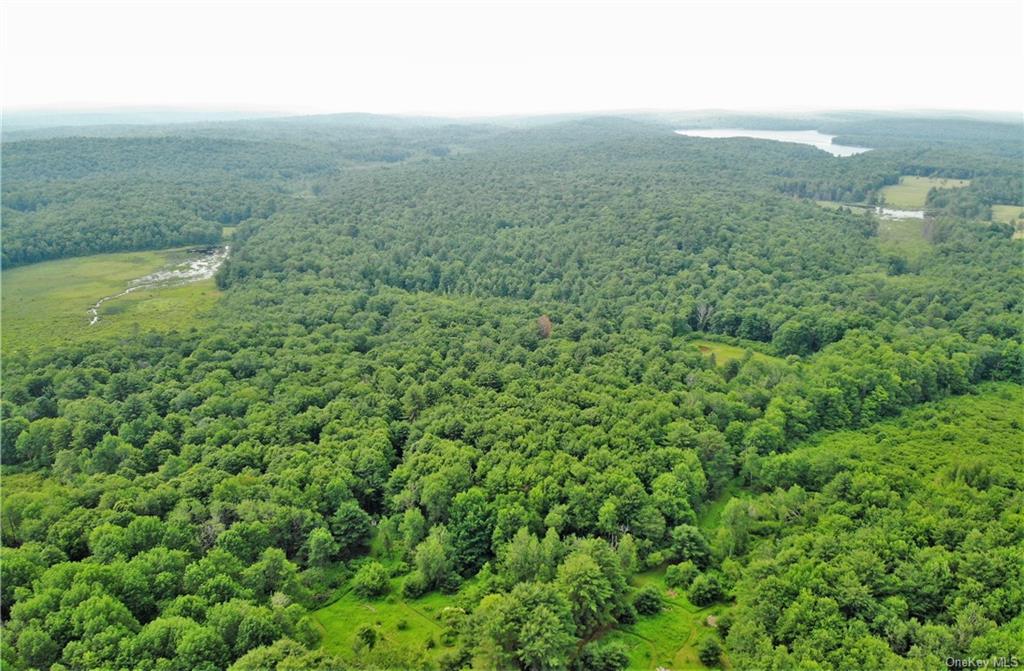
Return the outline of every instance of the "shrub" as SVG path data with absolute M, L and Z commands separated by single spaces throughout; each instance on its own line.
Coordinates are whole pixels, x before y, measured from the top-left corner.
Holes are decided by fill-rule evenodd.
M 712 636 L 706 638 L 699 643 L 697 647 L 699 658 L 704 665 L 710 667 L 719 665 L 722 649 L 717 637 Z
M 590 643 L 584 647 L 576 664 L 576 668 L 580 671 L 622 671 L 627 668 L 630 659 L 622 643 Z
M 691 561 L 685 561 L 680 563 L 668 566 L 666 570 L 665 579 L 666 585 L 672 588 L 681 589 L 688 589 L 699 572 L 695 564 Z
M 725 613 L 718 617 L 717 624 L 717 630 L 720 636 L 724 638 L 728 636 L 730 630 L 733 623 L 733 619 L 731 613 Z
M 716 574 L 706 573 L 697 576 L 692 583 L 688 595 L 689 600 L 695 605 L 700 606 L 706 606 L 721 598 L 724 595 L 721 583 Z
M 378 638 L 377 632 L 370 626 L 365 624 L 360 626 L 356 633 L 356 644 L 354 650 L 359 651 L 363 649 L 368 650 L 372 650 L 376 645 Z
M 415 598 L 424 594 L 427 589 L 426 581 L 423 575 L 418 571 L 414 571 L 407 577 L 402 586 L 402 595 L 407 598 Z
M 663 606 L 662 598 L 659 590 L 653 586 L 649 585 L 640 589 L 634 598 L 634 605 L 638 613 L 642 615 L 654 615 L 660 612 Z
M 378 562 L 372 561 L 362 565 L 352 579 L 352 589 L 360 596 L 364 598 L 371 598 L 380 596 L 389 592 L 389 574 L 386 568 Z
M 617 622 L 624 625 L 635 624 L 638 618 L 638 613 L 633 603 L 627 601 L 623 601 L 619 605 L 613 612 L 613 616 Z

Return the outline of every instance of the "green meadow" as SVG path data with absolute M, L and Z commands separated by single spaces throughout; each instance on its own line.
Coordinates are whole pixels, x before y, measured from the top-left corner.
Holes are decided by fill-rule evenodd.
M 407 600 L 399 595 L 404 576 L 391 579 L 391 592 L 380 599 L 362 599 L 350 590 L 345 591 L 336 601 L 312 613 L 312 619 L 322 635 L 323 645 L 329 652 L 350 660 L 358 654 L 356 650 L 356 632 L 364 625 L 372 627 L 383 644 L 398 649 L 420 651 L 424 659 L 435 662 L 440 655 L 450 649 L 443 646 L 440 639 L 444 628 L 439 618 L 441 611 L 453 604 L 453 596 L 433 592 L 416 599 Z
M 689 341 L 703 354 L 707 356 L 714 355 L 716 365 L 723 366 L 734 360 L 741 360 L 746 357 L 749 351 L 753 360 L 764 361 L 778 360 L 776 358 L 754 350 L 736 345 L 728 344 L 710 340 L 701 339 Z
M 180 330 L 191 326 L 212 309 L 220 293 L 211 279 L 182 286 L 138 291 L 104 303 L 99 310 L 100 321 L 90 326 L 89 308 L 100 299 L 123 291 L 130 281 L 179 262 L 187 256 L 184 249 L 173 250 L 114 253 L 49 261 L 3 271 L 0 277 L 0 295 L 2 299 L 2 345 L 4 354 L 118 335 L 134 329 L 162 331 Z
M 880 192 L 885 205 L 899 209 L 922 209 L 925 205 L 928 192 L 933 188 L 945 189 L 954 188 L 961 188 L 969 185 L 970 180 L 951 179 L 911 176 L 901 176 L 898 184 L 884 187 Z
M 655 585 L 663 595 L 664 609 L 656 615 L 638 618 L 635 624 L 614 628 L 601 640 L 621 643 L 626 649 L 630 660 L 628 669 L 651 670 L 662 668 L 679 671 L 707 669 L 699 660 L 696 647 L 703 638 L 717 636 L 715 629 L 708 624 L 708 617 L 721 615 L 729 609 L 724 604 L 715 604 L 702 608 L 689 603 L 684 592 L 671 589 L 666 586 L 664 580 L 665 569 L 661 568 L 638 575 L 633 582 L 639 587 Z M 727 660 L 723 664 L 724 668 L 729 668 Z
M 1015 205 L 1001 205 L 997 204 L 991 206 L 993 220 L 998 222 L 1007 223 L 1012 223 L 1022 218 L 1024 214 L 1024 207 Z
M 1024 238 L 1024 207 L 1015 205 L 1006 205 L 996 204 L 991 206 L 992 220 L 998 222 L 1015 224 L 1015 230 L 1013 235 L 1013 239 L 1020 239 Z

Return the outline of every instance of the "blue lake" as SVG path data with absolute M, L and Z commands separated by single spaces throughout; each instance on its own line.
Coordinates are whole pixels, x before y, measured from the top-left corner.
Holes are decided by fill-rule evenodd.
M 815 130 L 786 130 L 782 131 L 766 130 L 727 129 L 705 129 L 677 130 L 676 133 L 686 136 L 717 139 L 741 137 L 804 144 L 812 146 L 836 156 L 845 157 L 870 151 L 870 148 L 841 145 L 831 143 L 836 136 L 823 134 Z

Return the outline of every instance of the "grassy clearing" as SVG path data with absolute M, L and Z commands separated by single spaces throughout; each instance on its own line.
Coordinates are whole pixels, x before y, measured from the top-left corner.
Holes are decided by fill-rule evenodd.
M 1005 223 L 1012 223 L 1024 217 L 1024 207 L 1013 205 L 997 205 L 991 205 L 992 217 L 994 221 Z
M 998 222 L 1015 224 L 1015 230 L 1013 235 L 1013 239 L 1024 239 L 1024 207 L 1013 205 L 1000 205 L 996 204 L 991 206 L 992 220 Z
M 231 239 L 237 227 L 235 226 L 223 226 L 222 229 L 222 238 L 227 241 Z
M 121 292 L 131 280 L 179 262 L 186 257 L 185 249 L 107 254 L 45 262 L 4 271 L 0 277 L 0 294 L 2 298 L 2 345 L 4 354 L 124 334 L 136 329 L 167 331 L 187 328 L 212 309 L 220 293 L 212 279 L 178 287 L 138 291 L 105 303 L 100 308 L 100 322 L 90 327 L 88 310 L 98 299 Z
M 740 478 L 737 477 L 730 481 L 714 500 L 706 503 L 698 512 L 698 525 L 702 530 L 711 531 L 717 528 L 726 504 L 734 497 L 743 497 L 744 495 Z
M 601 640 L 619 642 L 625 647 L 630 659 L 628 669 L 652 671 L 659 668 L 666 668 L 674 671 L 695 670 L 707 668 L 699 661 L 696 647 L 702 639 L 716 635 L 715 630 L 707 625 L 707 616 L 723 614 L 729 608 L 722 604 L 715 604 L 702 609 L 690 603 L 683 592 L 669 589 L 664 582 L 664 567 L 639 574 L 634 581 L 638 587 L 654 585 L 663 593 L 665 608 L 658 615 L 639 618 L 636 624 L 615 628 L 604 636 Z M 723 668 L 729 668 L 726 660 Z
M 664 582 L 665 566 L 638 574 L 632 582 L 638 587 L 654 585 L 662 592 L 666 606 L 662 612 L 654 616 L 640 618 L 636 624 L 612 629 L 601 640 L 616 641 L 625 646 L 630 658 L 629 669 L 651 671 L 664 667 L 673 671 L 706 669 L 697 656 L 697 645 L 703 639 L 716 635 L 715 630 L 707 625 L 708 615 L 720 615 L 729 610 L 728 604 L 716 604 L 701 608 L 689 602 L 684 592 L 669 589 Z M 715 499 L 702 508 L 698 516 L 698 524 L 702 529 L 709 530 L 716 528 L 728 501 L 742 493 L 741 483 L 738 478 L 729 483 Z M 729 668 L 728 658 L 723 658 L 723 668 Z
M 733 360 L 742 360 L 746 355 L 748 351 L 752 352 L 752 358 L 755 360 L 766 362 L 779 360 L 777 358 L 753 350 L 749 350 L 743 347 L 707 340 L 692 340 L 692 344 L 696 346 L 706 356 L 714 355 L 717 366 L 723 366 Z
M 878 226 L 878 239 L 883 250 L 904 254 L 912 258 L 924 253 L 930 248 L 930 244 L 925 233 L 925 228 L 931 224 L 925 220 L 911 219 L 894 220 L 884 219 L 879 219 Z
M 970 180 L 949 179 L 911 176 L 901 176 L 899 184 L 884 187 L 881 191 L 881 195 L 886 205 L 899 209 L 922 209 L 925 205 L 926 197 L 931 188 L 961 188 L 969 185 Z
M 821 207 L 831 210 L 840 210 L 838 209 L 846 208 L 858 213 L 870 212 L 874 212 L 874 208 L 869 206 L 843 203 L 835 201 L 821 200 L 815 200 L 814 202 Z
M 425 661 L 436 662 L 438 657 L 448 650 L 441 643 L 440 638 L 443 628 L 438 616 L 444 608 L 451 605 L 453 597 L 436 593 L 431 593 L 415 600 L 406 600 L 399 596 L 399 590 L 404 577 L 391 579 L 392 589 L 390 595 L 374 600 L 364 600 L 349 590 L 333 603 L 313 613 L 312 618 L 321 631 L 323 638 L 323 645 L 328 651 L 350 661 L 358 655 L 354 648 L 357 630 L 365 624 L 376 629 L 380 642 L 395 648 L 418 651 Z M 433 645 L 427 648 L 432 639 Z

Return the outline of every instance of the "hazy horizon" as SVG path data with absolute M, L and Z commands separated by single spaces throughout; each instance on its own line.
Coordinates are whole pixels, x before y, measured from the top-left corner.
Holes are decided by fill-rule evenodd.
M 328 117 L 360 116 L 401 119 L 431 119 L 467 122 L 495 123 L 520 119 L 549 119 L 608 116 L 667 117 L 677 116 L 679 125 L 685 125 L 685 117 L 706 121 L 707 117 L 718 115 L 726 118 L 761 117 L 795 121 L 805 117 L 809 126 L 827 117 L 862 115 L 866 117 L 905 116 L 915 118 L 957 118 L 996 123 L 1024 123 L 1019 113 L 1011 110 L 947 109 L 782 109 L 739 109 L 609 109 L 569 110 L 539 114 L 519 113 L 498 113 L 478 115 L 451 115 L 403 112 L 366 112 L 358 110 L 312 113 L 289 110 L 273 110 L 256 107 L 247 109 L 159 106 L 113 106 L 82 108 L 33 108 L 4 110 L 1 121 L 4 130 L 15 131 L 68 127 L 134 126 L 221 123 Z
M 191 110 L 272 112 L 287 116 L 333 113 L 357 113 L 451 117 L 528 116 L 605 111 L 664 111 L 703 110 L 808 112 L 830 110 L 899 111 L 906 110 L 1019 112 L 1024 106 L 1024 92 L 1006 79 L 1024 58 L 1024 14 L 1020 1 L 930 3 L 918 0 L 885 3 L 834 1 L 755 4 L 729 0 L 724 2 L 642 3 L 377 3 L 209 4 L 9 2 L 2 7 L 4 108 L 10 112 L 171 107 Z

